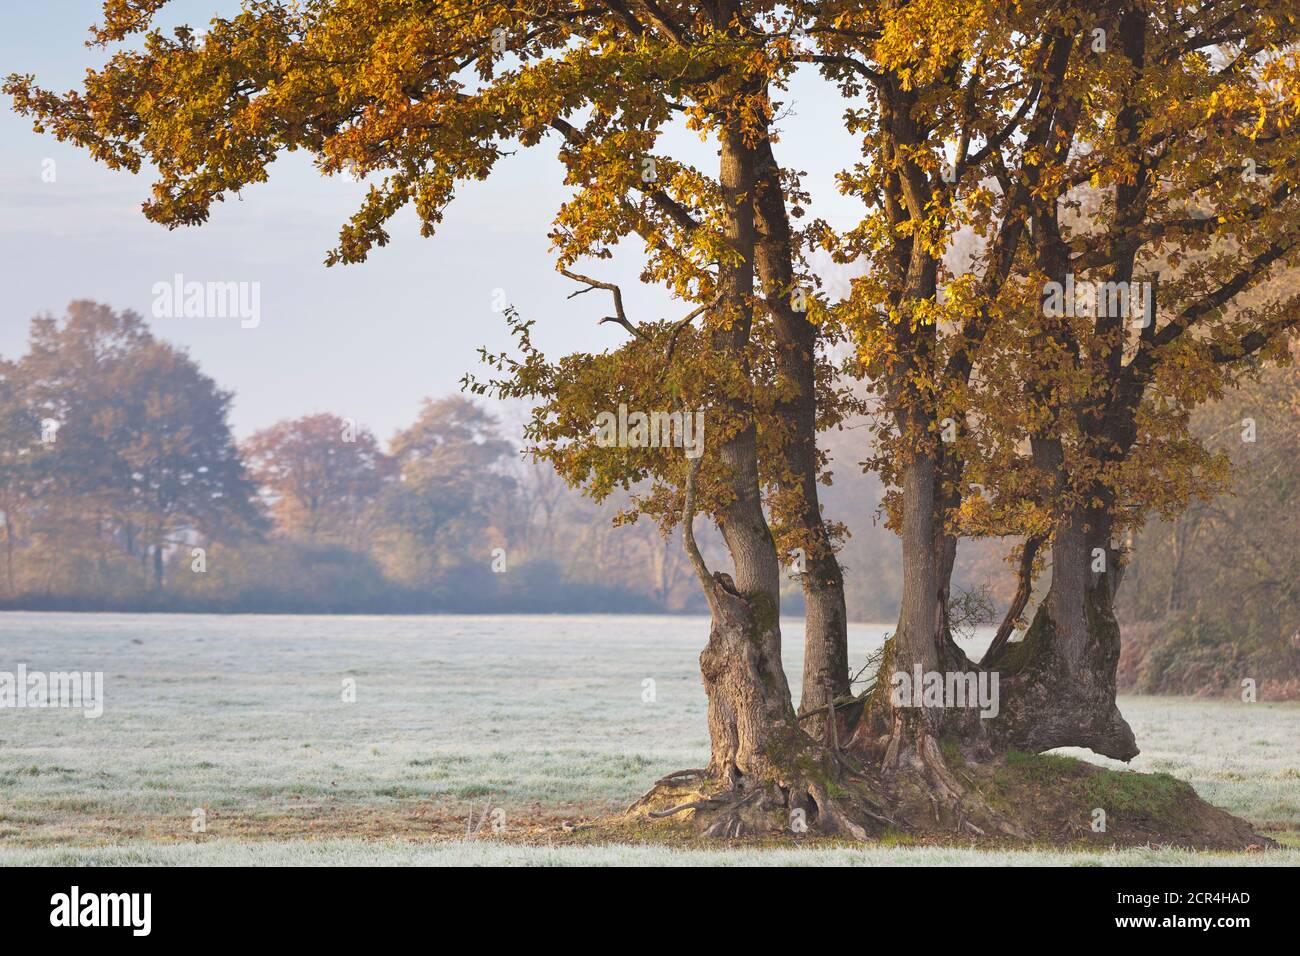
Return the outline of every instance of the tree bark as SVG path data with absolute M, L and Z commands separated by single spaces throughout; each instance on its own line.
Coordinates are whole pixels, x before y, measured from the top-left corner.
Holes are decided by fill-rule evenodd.
M 934 441 L 924 441 L 903 468 L 900 486 L 903 504 L 901 539 L 903 567 L 903 587 L 897 628 L 888 643 L 877 674 L 875 688 L 851 743 L 888 769 L 928 769 L 940 790 L 960 791 L 947 773 L 936 741 L 948 730 L 955 730 L 983 748 L 977 710 L 921 706 L 918 697 L 896 705 L 892 696 L 894 675 L 905 675 L 912 681 L 917 671 L 926 674 L 975 669 L 952 640 L 948 629 L 947 590 L 952 568 L 951 542 L 939 526 L 941 512 L 937 498 L 939 469 Z M 913 686 L 912 693 L 919 695 L 922 688 Z
M 757 146 L 754 198 L 757 271 L 775 327 L 779 374 L 793 394 L 778 405 L 778 412 L 789 429 L 777 483 L 803 548 L 805 561 L 801 581 L 805 599 L 805 642 L 800 714 L 822 713 L 831 701 L 849 694 L 847 622 L 843 577 L 832 540 L 822 516 L 818 490 L 816 374 L 817 327 L 810 321 L 806 310 L 795 309 L 794 244 L 777 165 L 769 139 L 763 138 Z M 803 724 L 814 736 L 820 732 L 820 720 L 813 718 Z
M 955 552 L 955 541 L 943 531 L 939 495 L 940 469 L 934 440 L 922 440 L 922 447 L 903 468 L 901 486 L 903 505 L 901 534 L 903 585 L 898 622 L 891 647 L 876 679 L 885 684 L 876 698 L 872 720 L 877 732 L 885 721 L 889 726 L 881 757 L 884 767 L 896 767 L 904 758 L 929 763 L 935 755 L 927 752 L 947 729 L 956 727 L 979 728 L 972 720 L 975 710 L 960 712 L 950 709 L 914 706 L 920 702 L 914 697 L 911 706 L 898 707 L 889 702 L 890 682 L 896 673 L 913 677 L 918 669 L 924 674 L 974 669 L 952 639 L 948 623 L 947 597 Z M 913 694 L 920 694 L 920 687 L 912 687 Z
M 935 497 L 937 472 L 933 453 L 921 452 L 904 467 L 902 482 L 903 508 L 901 539 L 903 563 L 903 584 L 898 624 L 894 638 L 895 644 L 893 666 L 895 672 L 910 673 L 917 664 L 925 671 L 937 670 L 939 665 L 940 629 L 943 622 L 940 571 L 937 548 Z
M 733 397 L 731 410 L 749 421 L 719 446 L 717 456 L 733 498 L 718 514 L 718 523 L 733 562 L 734 581 L 722 573 L 702 581 L 713 614 L 709 642 L 700 659 L 708 706 L 711 746 L 710 774 L 736 782 L 745 777 L 764 777 L 776 772 L 775 754 L 786 748 L 790 736 L 799 734 L 781 659 L 779 616 L 780 562 L 762 506 L 756 450 L 756 432 L 748 399 Z M 737 131 L 726 129 L 722 135 L 720 171 L 724 213 L 724 238 L 740 257 L 719 263 L 719 308 L 726 310 L 727 321 L 716 323 L 712 346 L 738 363 L 748 373 L 747 349 L 752 322 L 755 234 L 752 200 L 756 154 Z

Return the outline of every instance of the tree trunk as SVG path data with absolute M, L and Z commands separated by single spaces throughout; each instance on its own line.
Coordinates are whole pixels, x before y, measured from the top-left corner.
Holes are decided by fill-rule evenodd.
M 845 780 L 845 762 L 807 736 L 795 718 L 779 656 L 779 633 L 761 581 L 749 593 L 741 593 L 727 574 L 709 572 L 694 538 L 695 480 L 701 462 L 698 458 L 691 464 L 685 493 L 683 543 L 713 613 L 709 641 L 700 658 L 707 696 L 712 755 L 707 771 L 686 770 L 667 776 L 628 809 L 666 818 L 687 810 L 695 811 L 692 821 L 707 835 L 739 837 L 750 831 L 771 832 L 774 812 L 788 814 L 791 828 L 800 833 L 812 828 L 822 833 L 866 840 L 869 830 L 896 825 L 881 805 L 879 792 L 864 778 Z M 741 554 L 754 554 L 749 545 L 759 545 L 757 561 L 736 559 L 737 570 L 747 565 L 767 577 L 768 570 L 761 535 L 743 533 L 727 540 L 741 546 Z M 734 530 L 747 528 L 743 513 L 728 508 L 724 526 Z M 699 777 L 705 777 L 705 788 L 696 790 Z M 731 442 L 727 445 L 743 450 L 743 443 Z M 685 788 L 687 799 L 675 796 Z
M 15 531 L 11 513 L 6 513 L 5 520 L 6 564 L 6 571 L 7 589 L 10 597 L 17 597 L 14 567 L 14 543 Z
M 968 664 L 948 632 L 947 599 L 956 543 L 944 530 L 944 510 L 951 500 L 952 490 L 944 488 L 944 460 L 931 399 L 917 388 L 915 377 L 930 374 L 935 332 L 932 326 L 913 325 L 907 317 L 917 304 L 934 301 L 938 290 L 938 262 L 922 245 L 909 245 L 907 282 L 900 301 L 899 351 L 906 359 L 890 371 L 889 395 L 900 434 L 908 447 L 901 471 L 900 491 L 902 502 L 901 538 L 903 583 L 897 627 L 878 670 L 875 688 L 854 742 L 879 759 L 884 769 L 929 769 L 938 787 L 955 793 L 936 742 L 949 718 L 965 720 L 972 714 L 950 714 L 942 708 L 924 707 L 916 696 L 907 704 L 893 702 L 892 683 L 895 675 L 913 676 L 963 668 Z
M 940 629 L 943 623 L 942 594 L 935 516 L 937 471 L 933 454 L 923 451 L 904 467 L 902 482 L 903 510 L 901 536 L 903 568 L 903 585 L 898 624 L 894 637 L 893 668 L 895 672 L 910 673 L 918 665 L 925 671 L 936 671 L 939 665 Z
M 1123 570 L 1118 565 L 1119 554 L 1109 546 L 1110 525 L 1103 512 L 1075 507 L 1065 512 L 1057 522 L 1052 547 L 1052 582 L 1022 642 L 1007 645 L 990 666 L 1001 673 L 1000 715 L 992 722 L 992 734 L 1001 746 L 1034 752 L 1065 746 L 1083 747 L 1124 762 L 1139 754 L 1133 733 L 1116 705 L 1116 673 L 1120 650 L 1120 631 L 1114 612 L 1114 597 Z
M 789 688 L 781 660 L 781 636 L 779 624 L 779 560 L 761 507 L 754 453 L 754 434 L 751 428 L 725 443 L 718 454 L 723 465 L 731 474 L 736 498 L 721 514 L 719 524 L 735 568 L 734 582 L 725 575 L 716 576 L 715 598 L 710 602 L 713 618 L 708 646 L 701 655 L 701 668 L 709 703 L 709 719 L 712 748 L 710 770 L 727 778 L 771 772 L 769 735 L 783 739 L 796 724 Z
M 161 544 L 155 544 L 153 548 L 153 574 L 155 589 L 161 592 L 163 585 L 163 578 L 164 574 L 163 561 L 163 550 Z
M 1192 526 L 1185 516 L 1174 521 L 1171 537 L 1172 565 L 1171 576 L 1166 603 L 1166 612 L 1172 615 L 1180 612 L 1186 607 L 1185 567 L 1188 544 L 1192 536 Z
M 912 459 L 903 466 L 900 490 L 903 502 L 901 537 L 903 569 L 903 588 L 897 628 L 889 642 L 877 673 L 875 687 L 852 742 L 887 770 L 909 769 L 926 771 L 937 789 L 954 799 L 961 790 L 949 775 L 936 741 L 948 730 L 955 730 L 983 749 L 977 710 L 921 706 L 921 686 L 913 686 L 916 674 L 974 671 L 973 667 L 952 640 L 948 628 L 946 597 L 956 544 L 939 528 L 939 466 L 933 441 L 923 441 Z M 905 675 L 912 698 L 894 701 L 894 675 Z
M 716 455 L 734 496 L 718 516 L 718 523 L 733 562 L 734 582 L 722 573 L 714 576 L 712 587 L 704 581 L 713 617 L 708 645 L 701 655 L 701 669 L 707 694 L 711 743 L 710 773 L 733 782 L 747 776 L 768 776 L 776 770 L 773 758 L 798 731 L 782 664 L 779 619 L 780 563 L 762 506 L 756 451 L 756 433 L 747 399 L 733 398 L 733 409 L 749 422 L 721 444 Z M 727 310 L 728 321 L 715 326 L 712 346 L 748 370 L 747 348 L 751 331 L 755 234 L 752 195 L 756 155 L 737 132 L 727 131 L 722 137 L 720 178 L 725 218 L 724 237 L 740 258 L 719 263 L 720 308 Z
M 805 642 L 800 714 L 822 713 L 832 700 L 849 694 L 847 619 L 842 571 L 836 557 L 834 544 L 822 516 L 818 492 L 816 373 L 817 330 L 805 310 L 795 308 L 794 246 L 777 164 L 769 140 L 763 138 L 758 145 L 754 198 L 757 270 L 776 331 L 778 371 L 785 387 L 791 389 L 790 397 L 778 405 L 778 412 L 788 428 L 778 483 L 783 504 L 806 559 L 801 579 L 805 600 Z M 810 733 L 821 733 L 820 721 L 813 719 L 804 723 Z

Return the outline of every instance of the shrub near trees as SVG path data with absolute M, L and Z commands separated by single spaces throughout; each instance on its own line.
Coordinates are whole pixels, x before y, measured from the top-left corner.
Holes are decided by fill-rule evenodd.
M 239 15 L 168 35 L 149 24 L 163 0 L 113 0 L 95 34 L 103 45 L 145 34 L 143 49 L 119 51 L 78 90 L 59 96 L 20 76 L 6 83 L 19 111 L 113 166 L 157 171 L 146 215 L 168 225 L 199 225 L 227 194 L 266 177 L 278 152 L 308 149 L 325 172 L 373 176 L 373 186 L 327 261 L 357 263 L 388 240 L 387 222 L 410 203 L 429 234 L 461 181 L 485 178 L 514 146 L 554 146 L 574 194 L 557 213 L 553 235 L 560 270 L 587 289 L 608 292 L 628 343 L 613 352 L 548 359 L 531 347 L 529 322 L 512 313 L 517 354 L 488 356 L 493 378 L 473 388 L 534 401 L 530 448 L 597 499 L 631 493 L 630 514 L 680 529 L 712 622 L 701 662 L 712 750 L 707 770 L 666 777 L 640 806 L 724 836 L 796 819 L 819 832 L 864 837 L 890 828 L 1023 835 L 1032 817 L 1002 809 L 980 788 L 1013 750 L 1075 745 L 1129 760 L 1137 745 L 1114 700 L 1120 634 L 1112 611 L 1125 559 L 1114 538 L 1156 507 L 1176 511 L 1198 485 L 1202 452 L 1185 430 L 1186 415 L 1261 359 L 1275 358 L 1300 315 L 1288 293 L 1257 307 L 1238 300 L 1296 258 L 1296 4 L 1281 0 L 1262 13 L 1240 3 L 747 3 L 478 4 L 327 0 L 304 4 L 250 3 Z M 902 544 L 899 625 L 866 695 L 850 695 L 837 527 L 822 516 L 817 484 L 827 477 L 815 435 L 859 410 L 827 361 L 827 346 L 848 339 L 881 411 L 870 461 L 891 488 L 886 510 Z M 951 581 L 958 538 L 1015 534 L 1047 546 L 1054 577 L 1026 638 L 977 665 L 955 644 Z M 839 181 L 865 208 L 860 224 L 839 235 L 820 222 L 797 228 L 807 198 L 796 174 L 780 165 L 776 118 L 790 77 L 806 65 L 818 69 L 860 143 Z M 707 453 L 691 460 L 664 447 L 603 448 L 591 431 L 598 414 L 617 406 L 706 413 Z M 681 318 L 650 323 L 625 314 L 619 289 L 577 270 L 634 235 L 644 247 L 644 277 L 683 300 Z M 1133 309 L 1049 308 L 1048 287 L 1129 283 L 1159 260 L 1174 270 L 1156 314 L 1137 326 Z M 808 614 L 804 684 L 796 712 L 781 660 L 781 566 L 799 553 Z M 900 675 L 995 677 L 1008 674 L 1001 715 L 894 694 Z M 826 302 L 804 257 L 815 246 L 866 269 L 843 302 Z M 705 170 L 655 151 L 661 133 L 675 123 L 701 135 L 717 153 Z M 693 536 L 697 511 L 713 519 L 727 548 L 731 574 L 711 566 Z M 1077 229 L 1067 222 L 1089 188 L 1102 200 Z M 1253 838 L 1238 822 L 1215 818 L 1222 844 Z M 950 256 L 961 233 L 979 240 L 967 263 Z M 1229 244 L 1207 260 L 1193 261 L 1215 235 Z M 1245 157 L 1264 176 L 1240 177 Z

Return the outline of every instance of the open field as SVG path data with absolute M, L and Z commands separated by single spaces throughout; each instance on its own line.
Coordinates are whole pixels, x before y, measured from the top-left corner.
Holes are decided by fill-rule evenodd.
M 1022 853 L 937 847 L 790 848 L 687 851 L 656 847 L 546 846 L 561 825 L 620 809 L 667 771 L 701 765 L 707 754 L 704 702 L 695 660 L 708 632 L 704 619 L 665 617 L 470 617 L 346 618 L 0 614 L 0 671 L 104 671 L 104 715 L 90 720 L 74 709 L 0 710 L 0 864 L 48 862 L 129 863 L 770 862 L 919 863 L 973 862 L 1062 863 L 1300 863 L 1297 850 L 1230 857 L 1161 850 Z M 1144 749 L 1133 769 L 1166 772 L 1190 782 L 1204 798 L 1260 825 L 1283 844 L 1300 844 L 1300 704 L 1127 697 L 1120 702 Z M 464 843 L 466 820 L 490 806 L 504 811 L 505 834 Z M 881 640 L 882 628 L 857 625 L 850 636 L 857 663 Z M 792 684 L 799 683 L 799 628 L 789 622 L 786 661 Z M 194 809 L 205 811 L 206 833 L 191 833 Z M 355 682 L 355 703 L 343 700 L 348 679 Z

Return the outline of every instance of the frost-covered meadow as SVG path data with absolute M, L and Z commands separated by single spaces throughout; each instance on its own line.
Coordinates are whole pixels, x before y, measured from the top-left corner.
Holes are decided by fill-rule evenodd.
M 137 616 L 8 613 L 0 616 L 0 671 L 104 671 L 104 715 L 89 720 L 76 710 L 0 710 L 0 863 L 41 862 L 161 863 L 680 862 L 687 851 L 660 848 L 556 847 L 455 840 L 470 813 L 498 806 L 509 829 L 544 843 L 549 827 L 620 808 L 667 771 L 701 765 L 707 754 L 704 699 L 695 667 L 708 627 L 703 618 L 610 616 L 430 617 Z M 1189 781 L 1207 799 L 1268 828 L 1300 830 L 1300 704 L 1129 697 L 1120 702 L 1144 749 L 1133 768 L 1166 771 Z M 686 858 L 694 862 L 812 862 L 881 863 L 931 863 L 981 860 L 978 850 L 882 847 L 865 849 L 720 850 Z M 1021 862 L 1199 862 L 1206 856 L 1169 851 L 1028 855 Z M 851 634 L 853 657 L 860 662 L 881 640 L 883 628 L 856 625 Z M 800 633 L 794 621 L 786 623 L 788 673 L 798 687 Z M 1293 851 L 1266 855 L 1270 862 L 1300 862 Z M 193 833 L 194 810 L 202 809 L 205 833 Z

